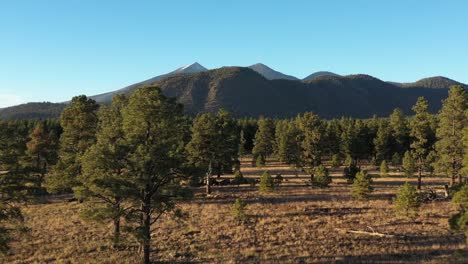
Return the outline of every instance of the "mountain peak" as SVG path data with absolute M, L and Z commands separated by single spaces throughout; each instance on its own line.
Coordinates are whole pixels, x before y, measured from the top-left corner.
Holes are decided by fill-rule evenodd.
M 284 74 L 280 72 L 274 70 L 266 65 L 262 63 L 257 63 L 253 65 L 247 67 L 255 71 L 264 77 L 269 80 L 281 79 L 294 80 L 298 80 L 296 77 Z
M 204 71 L 208 70 L 197 62 L 193 62 L 195 63 L 189 64 L 187 65 L 177 69 L 174 73 L 191 73 Z
M 319 77 L 326 76 L 341 76 L 332 72 L 326 71 L 319 71 L 314 73 L 313 73 L 303 79 L 303 81 L 309 81 Z

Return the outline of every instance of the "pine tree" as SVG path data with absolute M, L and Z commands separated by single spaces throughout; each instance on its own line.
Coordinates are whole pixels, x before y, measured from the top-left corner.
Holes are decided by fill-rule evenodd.
M 113 98 L 111 107 L 103 106 L 98 113 L 99 121 L 99 127 L 97 133 L 97 142 L 86 151 L 81 160 L 83 169 L 82 175 L 77 178 L 82 185 L 74 188 L 75 196 L 85 201 L 85 208 L 81 213 L 83 218 L 99 222 L 110 222 L 114 225 L 113 236 L 114 245 L 118 245 L 120 238 L 120 226 L 121 218 L 125 215 L 125 211 L 122 206 L 128 193 L 132 191 L 130 187 L 132 183 L 128 181 L 128 171 L 126 159 L 128 154 L 128 147 L 126 143 L 122 125 L 122 116 L 121 112 L 127 103 L 127 98 L 123 95 L 118 95 Z
M 339 154 L 335 154 L 332 156 L 331 163 L 332 168 L 337 168 L 341 166 L 342 164 L 341 158 L 340 158 Z
M 272 120 L 261 117 L 258 121 L 258 129 L 255 135 L 254 146 L 252 152 L 255 157 L 262 156 L 263 161 L 274 152 L 275 136 L 274 134 L 275 130 L 275 126 Z
M 60 117 L 60 123 L 63 129 L 60 139 L 59 161 L 55 167 L 53 172 L 46 177 L 46 186 L 48 191 L 53 193 L 68 192 L 74 187 L 79 185 L 77 178 L 82 173 L 81 159 L 87 149 L 95 143 L 95 134 L 97 126 L 97 114 L 98 106 L 94 100 L 89 99 L 85 95 L 74 97 L 69 105 L 65 108 Z
M 389 170 L 386 160 L 384 160 L 381 162 L 380 169 L 380 176 L 383 177 L 387 177 L 388 175 L 388 170 Z
M 238 150 L 239 142 L 237 126 L 232 117 L 225 111 L 221 109 L 217 116 L 208 113 L 199 115 L 193 122 L 192 131 L 192 137 L 189 143 L 186 147 L 187 154 L 190 162 L 198 167 L 208 170 L 206 182 L 206 190 L 207 194 L 211 193 L 210 180 L 212 170 L 219 176 L 225 172 L 231 172 L 234 164 L 238 159 Z
M 275 186 L 273 176 L 272 178 L 268 171 L 264 171 L 260 179 L 259 187 L 259 191 L 263 193 L 266 193 L 274 191 Z
M 275 153 L 279 160 L 287 164 L 291 164 L 297 166 L 300 162 L 300 146 L 298 140 L 299 135 L 299 131 L 296 126 L 295 122 L 287 120 L 281 120 L 276 123 L 275 137 L 276 141 L 275 148 Z
M 246 220 L 247 216 L 245 212 L 247 205 L 245 202 L 240 199 L 236 199 L 234 204 L 233 205 L 231 210 L 233 215 L 238 221 L 243 222 Z
M 235 185 L 247 184 L 248 182 L 246 178 L 245 178 L 240 170 L 237 170 L 234 175 L 234 178 L 231 183 Z
M 462 183 L 462 175 L 461 170 L 463 166 L 463 157 L 464 153 L 463 142 L 463 129 L 467 126 L 468 120 L 465 115 L 465 112 L 467 104 L 467 97 L 465 90 L 462 86 L 452 86 L 447 97 L 443 102 L 442 108 L 439 114 L 439 125 L 437 129 L 436 134 L 438 140 L 435 146 L 438 156 L 436 164 L 436 170 L 450 177 L 452 187 L 458 177 L 458 183 Z
M 182 185 L 181 181 L 187 178 L 184 173 L 186 163 L 184 150 L 187 131 L 186 119 L 183 115 L 182 105 L 176 103 L 175 99 L 169 99 L 165 97 L 160 89 L 155 87 L 142 87 L 133 92 L 127 104 L 122 111 L 123 132 L 129 149 L 126 159 L 128 163 L 127 180 L 131 189 L 127 194 L 127 199 L 131 201 L 129 211 L 135 212 L 135 216 L 126 218 L 133 224 L 137 226 L 135 233 L 140 242 L 143 253 L 142 257 L 145 263 L 150 263 L 151 241 L 151 226 L 155 224 L 162 215 L 169 212 L 177 212 L 175 206 L 178 200 L 190 197 L 190 192 Z
M 464 185 L 459 191 L 455 193 L 451 201 L 458 206 L 458 212 L 450 218 L 449 222 L 452 229 L 459 231 L 464 232 L 468 244 L 468 185 Z
M 403 160 L 402 167 L 405 173 L 405 176 L 409 178 L 413 176 L 416 170 L 416 165 L 412 154 L 410 151 L 406 151 L 404 155 Z
M 356 177 L 353 183 L 351 191 L 351 195 L 355 198 L 362 200 L 365 200 L 369 198 L 370 193 L 372 193 L 373 189 L 371 185 L 372 183 L 372 178 L 368 175 L 366 171 L 361 171 L 356 174 Z
M 418 211 L 421 204 L 421 200 L 420 196 L 415 187 L 406 182 L 403 186 L 398 189 L 396 196 L 394 207 L 397 215 L 402 216 L 409 218 L 414 218 L 417 214 Z
M 46 122 L 40 120 L 37 124 L 29 136 L 30 138 L 26 145 L 27 146 L 28 162 L 32 172 L 37 176 L 35 183 L 36 188 L 40 189 L 45 176 L 48 171 L 50 166 L 56 163 L 57 157 L 57 152 L 58 146 L 57 137 L 54 132 L 48 128 Z
M 314 174 L 314 167 L 320 165 L 322 160 L 324 141 L 324 125 L 322 121 L 319 116 L 310 112 L 308 112 L 301 115 L 298 115 L 296 119 L 297 125 L 300 132 L 301 152 L 301 164 L 303 167 L 303 169 L 311 175 L 311 182 L 313 182 Z
M 418 184 L 417 188 L 421 190 L 422 175 L 426 157 L 428 153 L 430 147 L 430 143 L 429 139 L 431 131 L 430 120 L 431 119 L 430 115 L 427 111 L 428 107 L 428 101 L 423 97 L 419 97 L 416 103 L 412 108 L 415 114 L 411 121 L 410 120 L 411 133 L 410 133 L 413 140 L 410 146 L 413 151 L 414 155 L 416 159 L 416 165 L 418 172 Z
M 389 125 L 391 132 L 391 143 L 392 149 L 391 147 L 393 153 L 398 153 L 399 155 L 403 155 L 403 153 L 409 149 L 409 134 L 410 134 L 408 121 L 404 113 L 401 109 L 397 108 L 392 112 L 389 118 Z
M 24 231 L 24 220 L 19 204 L 28 200 L 30 192 L 28 186 L 31 183 L 28 169 L 25 165 L 26 156 L 26 136 L 25 129 L 21 128 L 19 124 L 14 122 L 10 122 L 0 121 L 0 253 L 8 253 L 10 248 L 9 244 L 13 235 L 17 235 L 19 231 Z
M 390 131 L 388 125 L 384 122 L 380 122 L 380 124 L 378 128 L 376 136 L 373 141 L 374 145 L 375 155 L 375 159 L 377 164 L 388 158 L 389 158 L 390 148 Z
M 320 165 L 314 168 L 314 180 L 312 183 L 312 184 L 321 188 L 327 188 L 332 181 L 332 180 L 331 176 L 330 176 L 328 171 L 325 166 L 321 165 Z

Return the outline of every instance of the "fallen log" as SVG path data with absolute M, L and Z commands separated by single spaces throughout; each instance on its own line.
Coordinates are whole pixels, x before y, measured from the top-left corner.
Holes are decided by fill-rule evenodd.
M 371 228 L 369 227 L 372 231 L 371 232 L 367 231 L 355 230 L 350 230 L 339 228 L 335 228 L 335 230 L 346 233 L 361 234 L 373 236 L 384 237 L 390 238 L 394 238 L 397 236 L 395 235 L 388 234 L 376 232 Z

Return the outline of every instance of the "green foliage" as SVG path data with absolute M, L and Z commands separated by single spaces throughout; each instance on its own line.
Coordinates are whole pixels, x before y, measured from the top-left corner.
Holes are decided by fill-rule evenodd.
M 422 201 L 420 196 L 415 187 L 407 182 L 397 190 L 396 199 L 395 197 L 394 207 L 395 211 L 398 216 L 402 216 L 408 218 L 413 218 L 416 216 Z
M 402 167 L 405 173 L 406 177 L 410 178 L 411 176 L 412 178 L 416 170 L 416 166 L 414 158 L 411 152 L 410 151 L 406 151 L 403 158 Z
M 321 162 L 324 147 L 325 143 L 325 127 L 323 122 L 318 115 L 310 112 L 306 112 L 306 113 L 298 115 L 296 119 L 297 126 L 300 132 L 301 160 L 301 165 L 307 172 L 312 173 L 315 166 L 319 165 Z
M 246 210 L 247 204 L 243 201 L 240 199 L 236 199 L 234 204 L 232 206 L 231 210 L 232 214 L 238 221 L 243 222 L 247 219 Z
M 258 121 L 258 129 L 255 135 L 254 146 L 252 152 L 255 156 L 261 156 L 264 161 L 268 156 L 272 154 L 274 150 L 275 138 L 275 126 L 272 120 L 261 117 Z
M 452 186 L 457 177 L 459 177 L 459 183 L 461 183 L 461 171 L 463 167 L 464 148 L 463 143 L 463 137 L 464 129 L 467 125 L 468 119 L 465 114 L 465 112 L 467 105 L 467 97 L 464 86 L 452 86 L 447 97 L 443 102 L 442 108 L 439 114 L 439 125 L 436 131 L 436 135 L 438 140 L 435 146 L 438 158 L 435 164 L 437 171 L 451 178 L 452 180 Z
M 246 148 L 245 150 L 246 140 L 244 134 L 244 130 L 241 130 L 240 134 L 239 145 L 238 152 L 238 156 L 240 157 L 246 154 Z
M 331 159 L 331 164 L 332 168 L 339 168 L 342 164 L 342 162 L 339 154 L 334 154 Z
M 389 170 L 386 160 L 384 160 L 381 162 L 380 169 L 380 176 L 384 177 L 388 176 L 388 170 Z
M 259 187 L 259 191 L 263 193 L 266 193 L 274 191 L 275 187 L 275 183 L 273 178 L 268 171 L 264 171 L 260 179 Z
M 210 113 L 198 115 L 193 122 L 192 131 L 192 136 L 190 142 L 186 145 L 186 150 L 190 163 L 206 170 L 211 162 L 214 174 L 220 175 L 226 172 L 232 172 L 232 168 L 238 159 L 239 149 L 239 135 L 236 123 L 230 114 L 223 110 L 220 110 L 216 116 Z
M 313 185 L 321 188 L 325 188 L 329 186 L 329 185 L 332 181 L 332 179 L 327 169 L 322 165 L 318 165 L 320 166 L 315 167 L 314 172 Z
M 373 141 L 374 145 L 375 153 L 376 164 L 378 164 L 383 160 L 389 158 L 391 138 L 390 139 L 391 133 L 391 131 L 387 123 L 382 121 L 379 125 L 376 136 L 375 137 Z
M 391 162 L 392 166 L 397 167 L 401 165 L 402 163 L 401 157 L 399 153 L 395 152 L 392 156 Z
M 360 172 L 360 168 L 353 164 L 352 164 L 349 166 L 344 168 L 343 175 L 347 180 L 348 183 L 353 183 L 356 177 L 356 174 Z
M 449 222 L 452 229 L 459 231 L 464 232 L 468 244 L 468 185 L 464 185 L 453 195 L 452 202 L 458 206 L 458 212 L 450 218 Z
M 389 127 L 390 127 L 392 142 L 391 140 L 392 151 L 396 154 L 400 155 L 409 149 L 410 139 L 410 134 L 408 121 L 404 113 L 400 108 L 396 108 L 392 113 L 389 118 Z M 396 164 L 392 166 L 397 166 Z
M 298 130 L 295 122 L 288 120 L 279 120 L 276 124 L 275 137 L 276 141 L 275 148 L 275 153 L 279 160 L 287 164 L 291 164 L 297 166 L 300 164 L 300 158 L 301 152 L 299 138 L 299 130 Z
M 264 156 L 260 155 L 258 156 L 257 157 L 255 163 L 256 167 L 263 167 L 265 164 L 265 160 Z
M 80 175 L 82 170 L 81 159 L 87 149 L 95 143 L 95 135 L 98 123 L 97 113 L 98 107 L 97 103 L 83 95 L 73 98 L 70 104 L 65 108 L 60 117 L 60 123 L 63 129 L 60 140 L 59 160 L 52 173 L 47 175 L 45 183 L 48 191 L 52 193 L 70 192 L 73 187 L 79 186 L 78 176 Z
M 355 198 L 361 200 L 365 200 L 369 198 L 370 193 L 372 193 L 373 189 L 371 185 L 372 183 L 372 179 L 370 175 L 365 171 L 361 171 L 356 174 L 356 177 L 353 183 L 351 191 L 351 195 Z

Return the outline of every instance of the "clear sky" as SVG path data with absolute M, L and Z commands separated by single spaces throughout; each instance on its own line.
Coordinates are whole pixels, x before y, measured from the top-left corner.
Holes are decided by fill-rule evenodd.
M 78 94 L 92 95 L 110 91 L 168 72 L 195 61 L 210 69 L 228 65 L 245 66 L 261 62 L 279 71 L 302 78 L 315 71 L 327 70 L 342 74 L 366 73 L 387 81 L 409 82 L 439 74 L 468 84 L 468 1 L 460 0 L 403 0 L 381 1 L 372 0 L 310 1 L 237 1 L 204 0 L 168 1 L 42 0 L 0 0 L 0 107 L 31 101 L 65 101 Z

